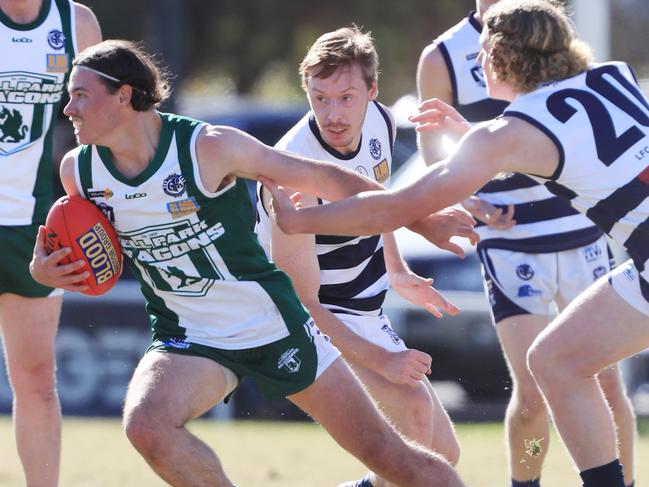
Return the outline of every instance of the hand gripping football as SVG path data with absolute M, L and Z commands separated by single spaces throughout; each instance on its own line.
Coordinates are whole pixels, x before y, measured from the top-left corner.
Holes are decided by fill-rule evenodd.
M 111 224 L 99 208 L 92 202 L 79 196 L 65 196 L 58 199 L 51 208 L 46 219 L 46 240 L 45 244 L 48 254 L 64 247 L 70 247 L 73 251 L 61 263 L 67 263 L 85 259 L 87 265 L 76 272 L 90 271 L 90 275 L 84 282 L 89 288 L 82 293 L 94 296 L 103 294 L 112 288 L 121 274 L 122 268 L 122 252 L 116 232 Z

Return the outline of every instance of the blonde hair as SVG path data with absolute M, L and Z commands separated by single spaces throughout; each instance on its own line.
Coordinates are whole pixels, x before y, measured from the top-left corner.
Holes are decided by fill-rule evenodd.
M 534 90 L 541 84 L 574 76 L 586 70 L 592 59 L 592 52 L 587 44 L 577 39 L 574 27 L 562 5 L 553 0 L 503 0 L 490 8 L 485 16 L 484 22 L 489 32 L 490 63 L 495 77 L 513 86 L 516 91 L 526 93 Z
M 301 77 L 302 87 L 306 91 L 308 78 L 315 78 L 325 79 L 332 75 L 339 67 L 358 64 L 362 70 L 364 81 L 369 89 L 378 79 L 378 55 L 370 32 L 363 33 L 355 24 L 321 35 L 309 49 L 299 68 L 299 73 Z

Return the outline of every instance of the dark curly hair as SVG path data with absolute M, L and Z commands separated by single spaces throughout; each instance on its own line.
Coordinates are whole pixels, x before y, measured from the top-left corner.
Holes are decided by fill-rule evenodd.
M 86 67 L 104 74 L 117 80 L 115 81 L 103 76 L 98 76 L 111 94 L 116 92 L 122 85 L 128 85 L 133 88 L 131 102 L 133 109 L 137 111 L 146 111 L 153 107 L 158 107 L 169 98 L 171 91 L 170 77 L 166 70 L 157 63 L 152 55 L 148 54 L 140 44 L 125 40 L 107 40 L 82 51 L 73 61 L 73 66 Z
M 586 70 L 592 59 L 592 54 L 589 46 L 576 38 L 575 30 L 562 5 L 555 1 L 547 0 L 502 0 L 487 11 L 484 22 L 489 34 L 489 53 L 491 66 L 494 76 L 499 80 L 509 83 L 519 92 L 526 93 L 535 90 L 540 84 L 572 77 Z

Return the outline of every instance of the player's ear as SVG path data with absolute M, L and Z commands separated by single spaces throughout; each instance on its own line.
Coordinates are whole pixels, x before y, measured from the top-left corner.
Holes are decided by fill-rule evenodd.
M 377 98 L 378 94 L 378 85 L 376 81 L 373 81 L 371 85 L 368 93 L 369 95 L 369 100 L 374 100 Z
M 133 89 L 130 85 L 126 84 L 125 84 L 121 86 L 120 87 L 118 91 L 119 101 L 120 104 L 126 104 L 126 105 L 130 104 L 132 95 L 133 93 Z

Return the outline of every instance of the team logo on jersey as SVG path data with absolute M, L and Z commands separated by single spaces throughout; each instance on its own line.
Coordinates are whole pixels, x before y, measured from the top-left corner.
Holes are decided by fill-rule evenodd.
M 369 148 L 371 156 L 376 160 L 380 159 L 382 153 L 382 149 L 381 144 L 379 140 L 375 138 L 371 138 L 369 141 Z
M 67 53 L 57 54 L 48 53 L 46 56 L 46 68 L 48 72 L 59 73 L 66 73 L 69 68 L 69 58 Z
M 200 208 L 194 197 L 190 197 L 190 198 L 177 201 L 168 202 L 166 206 L 168 212 L 171 214 L 173 219 L 176 219 L 189 214 L 196 213 Z
M 112 190 L 108 188 L 101 190 L 89 189 L 88 192 L 88 198 L 90 199 L 97 198 L 101 198 L 110 199 L 113 195 L 114 194 Z
M 542 290 L 534 289 L 531 285 L 527 284 L 520 287 L 519 287 L 517 296 L 520 297 L 528 297 L 537 296 L 542 294 Z
M 102 202 L 97 204 L 98 207 L 110 222 L 113 223 L 115 222 L 114 214 L 114 210 L 112 206 L 110 206 L 105 203 Z
M 607 273 L 607 268 L 603 266 L 599 266 L 594 269 L 593 270 L 593 276 L 594 280 L 596 280 L 603 276 Z
M 386 158 L 382 161 L 373 167 L 374 176 L 376 180 L 380 183 L 387 181 L 390 175 L 390 168 Z
M 181 174 L 173 173 L 166 178 L 163 182 L 163 190 L 167 195 L 175 197 L 179 197 L 183 195 L 186 189 L 185 184 L 185 179 Z
M 50 46 L 51 47 L 56 50 L 60 50 L 64 47 L 66 38 L 63 32 L 59 30 L 54 29 L 49 32 L 47 36 L 47 41 Z
M 483 88 L 486 88 L 486 84 L 484 76 L 484 72 L 481 66 L 480 65 L 476 65 L 471 69 L 471 73 L 472 77 L 477 85 Z
M 525 280 L 530 280 L 535 274 L 535 273 L 532 267 L 528 264 L 522 264 L 518 266 L 517 265 L 516 272 L 517 275 L 520 279 Z
M 357 172 L 364 176 L 369 177 L 369 174 L 365 167 L 359 165 L 355 168 L 356 172 Z
M 598 244 L 592 244 L 594 245 L 589 245 L 581 249 L 582 253 L 584 257 L 587 262 L 591 262 L 597 260 L 600 255 L 601 255 L 602 251 Z
M 21 112 L 20 112 L 14 108 L 8 108 L 4 106 L 0 106 L 0 142 L 17 143 L 23 140 L 26 136 L 28 129 L 27 125 L 23 124 L 23 118 Z
M 301 360 L 297 356 L 298 351 L 299 353 L 299 348 L 290 348 L 282 354 L 278 360 L 277 365 L 278 370 L 283 368 L 290 373 L 296 373 L 299 371 L 301 364 Z

